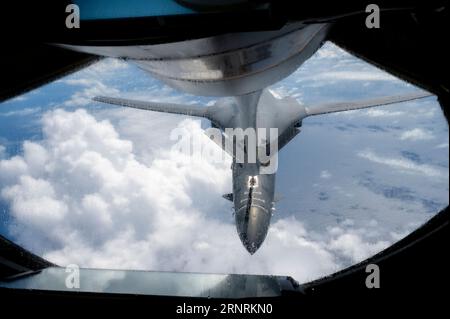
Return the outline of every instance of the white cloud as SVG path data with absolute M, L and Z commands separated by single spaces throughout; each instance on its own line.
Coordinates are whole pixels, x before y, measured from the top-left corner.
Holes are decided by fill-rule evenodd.
M 118 59 L 106 58 L 97 62 L 68 78 L 57 81 L 57 82 L 72 86 L 79 86 L 84 89 L 75 92 L 70 99 L 65 102 L 63 106 L 74 107 L 78 107 L 85 106 L 92 102 L 92 98 L 98 95 L 103 95 L 114 96 L 120 94 L 119 90 L 104 83 L 104 79 L 112 79 L 116 76 L 117 72 L 126 72 L 130 67 L 128 63 Z
M 6 147 L 0 144 L 0 159 L 4 158 L 6 155 Z
M 99 74 L 104 75 L 105 73 L 110 74 L 114 74 L 114 73 L 119 71 L 123 71 L 129 68 L 129 64 L 123 60 L 118 59 L 114 58 L 106 58 L 92 65 L 87 69 L 84 71 L 89 72 L 90 72 L 94 74 L 99 75 Z
M 433 134 L 429 131 L 427 131 L 421 128 L 413 128 L 415 129 L 405 131 L 400 135 L 400 139 L 403 140 L 417 141 L 422 140 L 428 140 L 434 138 Z
M 326 179 L 330 179 L 328 178 L 332 177 L 332 174 L 327 170 L 322 170 L 320 174 L 320 178 Z
M 390 243 L 386 241 L 378 241 L 374 243 L 371 243 L 363 240 L 359 235 L 350 233 L 346 233 L 338 236 L 338 237 L 331 240 L 330 245 L 331 248 L 339 251 L 345 256 L 352 259 L 354 261 L 362 260 L 369 257 L 374 254 L 389 246 Z
M 353 80 L 362 81 L 394 81 L 398 80 L 395 77 L 383 72 L 378 71 L 359 71 L 353 70 L 355 71 L 332 71 L 320 73 L 314 76 L 315 81 L 332 80 L 350 80 L 355 81 Z
M 62 79 L 55 82 L 65 83 L 71 85 L 83 84 L 84 79 L 88 81 L 94 79 L 114 79 L 117 75 L 118 72 L 125 72 L 130 69 L 130 64 L 122 60 L 114 58 L 104 58 L 92 64 L 67 78 Z M 80 82 L 70 80 L 82 80 Z
M 15 156 L 7 160 L 0 161 L 0 186 L 9 184 L 17 182 L 20 176 L 27 173 L 28 169 L 27 164 L 21 156 Z
M 109 121 L 99 121 L 84 110 L 71 111 L 55 110 L 45 114 L 42 121 L 44 138 L 41 142 L 25 142 L 23 155 L 0 161 L 0 195 L 9 205 L 15 224 L 11 229 L 20 243 L 33 250 L 43 251 L 43 256 L 58 264 L 75 263 L 85 267 L 143 269 L 230 273 L 250 273 L 291 275 L 301 282 L 328 274 L 342 267 L 339 260 L 345 257 L 355 262 L 369 255 L 381 246 L 366 243 L 362 235 L 355 239 L 345 237 L 348 229 L 335 234 L 326 232 L 318 237 L 307 230 L 301 222 L 293 218 L 280 219 L 273 223 L 263 247 L 251 257 L 240 243 L 231 214 L 231 205 L 220 196 L 231 188 L 230 162 L 213 163 L 197 158 L 194 162 L 185 154 L 170 151 L 169 147 L 161 148 L 151 162 L 137 160 L 133 142 L 120 137 L 115 128 Z M 199 121 L 183 120 L 177 127 L 197 135 L 201 142 L 210 145 L 210 141 L 203 133 Z M 150 148 L 152 137 L 147 135 Z
M 48 181 L 41 179 L 36 179 L 27 175 L 19 176 L 18 184 L 3 188 L 0 195 L 11 203 L 11 211 L 15 212 L 15 217 L 25 224 L 40 228 L 50 228 L 57 227 L 68 212 L 67 207 L 65 203 L 55 198 L 56 194 L 54 188 Z
M 330 59 L 339 58 L 343 56 L 348 56 L 348 53 L 347 53 L 343 50 L 330 42 L 327 42 L 327 43 L 323 45 L 321 49 L 316 52 L 314 56 L 317 59 Z
M 404 115 L 404 112 L 400 111 L 391 111 L 380 109 L 376 109 L 372 108 L 366 111 L 366 115 L 370 117 L 394 117 Z
M 101 80 L 81 78 L 71 79 L 63 80 L 63 83 L 71 85 L 81 86 L 85 88 L 84 89 L 73 94 L 70 99 L 65 102 L 63 106 L 76 107 L 85 106 L 92 103 L 92 98 L 99 95 L 105 95 L 110 96 L 119 95 L 120 91 L 112 87 L 105 85 Z
M 26 108 L 18 110 L 6 112 L 4 113 L 0 113 L 0 116 L 4 117 L 17 116 L 24 116 L 31 115 L 37 113 L 41 111 L 41 108 L 37 107 L 35 108 Z
M 418 164 L 406 159 L 402 158 L 393 158 L 380 156 L 369 150 L 365 150 L 357 153 L 359 157 L 364 158 L 376 163 L 388 166 L 392 168 L 398 169 L 405 172 L 410 173 L 422 174 L 429 177 L 444 177 L 445 175 L 442 171 L 430 165 L 426 164 Z
M 436 146 L 436 148 L 442 149 L 445 148 L 449 148 L 449 143 L 447 142 L 443 143 L 442 143 Z
M 28 99 L 28 97 L 24 95 L 20 95 L 16 97 L 15 97 L 10 100 L 12 102 L 19 102 L 24 101 Z

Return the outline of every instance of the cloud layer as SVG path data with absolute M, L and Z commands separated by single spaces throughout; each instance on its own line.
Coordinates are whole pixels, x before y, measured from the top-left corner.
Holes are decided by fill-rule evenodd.
M 214 164 L 200 159 L 192 160 L 182 153 L 163 148 L 151 162 L 145 163 L 136 159 L 131 141 L 121 138 L 110 122 L 97 120 L 83 109 L 70 112 L 58 109 L 47 113 L 42 118 L 44 138 L 41 142 L 23 142 L 23 155 L 0 161 L 1 197 L 10 204 L 10 211 L 16 222 L 15 234 L 20 242 L 36 251 L 42 251 L 44 257 L 61 265 L 73 263 L 86 267 L 244 273 L 289 274 L 302 281 L 330 273 L 342 266 L 343 260 L 359 261 L 389 244 L 384 241 L 367 242 L 356 230 L 335 228 L 317 237 L 307 231 L 300 221 L 292 217 L 280 219 L 273 224 L 263 248 L 251 258 L 239 242 L 228 202 L 220 197 L 231 188 L 229 162 Z M 199 121 L 183 120 L 177 128 L 196 135 L 204 143 L 212 145 L 202 132 Z

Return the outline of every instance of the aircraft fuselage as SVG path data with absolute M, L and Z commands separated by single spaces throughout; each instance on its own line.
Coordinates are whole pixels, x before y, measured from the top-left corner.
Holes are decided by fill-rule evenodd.
M 235 221 L 238 234 L 245 248 L 252 254 L 259 248 L 265 239 L 269 228 L 273 210 L 274 195 L 275 189 L 275 174 L 260 174 L 260 163 L 238 163 L 234 162 L 232 166 L 233 188 L 233 197 Z
M 275 178 L 275 171 L 264 170 L 270 165 L 270 161 L 275 161 L 274 156 L 278 149 L 271 150 L 266 147 L 272 140 L 278 142 L 278 135 L 271 136 L 269 131 L 273 123 L 267 122 L 268 106 L 276 107 L 271 102 L 272 95 L 268 92 L 259 91 L 247 95 L 234 98 L 234 107 L 231 119 L 227 124 L 232 129 L 240 129 L 244 134 L 226 137 L 233 139 L 233 155 L 232 173 L 234 213 L 237 231 L 241 241 L 249 253 L 253 254 L 262 244 L 266 237 L 274 208 Z M 262 159 L 257 150 L 262 146 L 267 158 Z M 240 146 L 243 150 L 244 156 L 239 159 L 237 153 Z M 224 129 L 223 124 L 215 123 Z M 268 123 L 269 127 L 262 127 Z M 253 151 L 254 156 L 249 155 Z

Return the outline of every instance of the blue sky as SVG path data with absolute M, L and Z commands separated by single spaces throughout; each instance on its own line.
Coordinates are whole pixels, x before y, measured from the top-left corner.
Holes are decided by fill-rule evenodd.
M 281 194 L 267 239 L 255 256 L 250 256 L 241 245 L 235 229 L 231 205 L 220 196 L 231 191 L 230 159 L 216 164 L 171 152 L 170 133 L 176 128 L 199 137 L 205 147 L 210 142 L 201 135 L 209 123 L 187 117 L 111 107 L 92 102 L 91 98 L 98 94 L 151 100 L 211 104 L 215 99 L 184 94 L 171 89 L 131 64 L 112 59 L 105 59 L 95 65 L 2 104 L 0 110 L 0 232 L 35 252 L 61 265 L 75 263 L 85 267 L 290 275 L 300 281 L 317 278 L 357 262 L 383 249 L 412 231 L 448 204 L 448 126 L 435 97 L 371 109 L 305 118 L 301 133 L 280 152 L 276 192 Z M 303 104 L 350 100 L 410 92 L 418 89 L 355 58 L 328 42 L 294 74 L 269 88 L 280 96 L 291 95 Z

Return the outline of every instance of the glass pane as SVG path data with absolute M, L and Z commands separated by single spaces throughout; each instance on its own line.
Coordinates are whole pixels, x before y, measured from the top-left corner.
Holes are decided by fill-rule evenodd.
M 150 1 L 142 0 L 99 0 L 95 1 L 83 0 L 77 0 L 72 3 L 79 5 L 80 11 L 80 19 L 85 20 L 114 19 L 143 17 L 179 15 L 194 13 L 192 10 L 179 4 L 173 0 L 154 0 Z
M 135 294 L 191 297 L 232 298 L 269 297 L 280 296 L 281 292 L 280 281 L 286 279 L 269 276 L 220 275 L 208 274 L 181 273 L 165 272 L 152 272 L 86 269 L 82 269 L 74 276 L 73 268 L 69 272 L 64 268 L 50 267 L 36 274 L 11 281 L 0 282 L 0 287 L 8 288 L 59 291 L 71 291 L 103 293 Z
M 377 108 L 311 117 L 304 120 L 300 134 L 281 150 L 276 181 L 277 202 L 268 235 L 261 248 L 253 256 L 247 252 L 237 235 L 231 202 L 221 196 L 231 192 L 231 158 L 216 163 L 196 152 L 192 156 L 177 149 L 178 135 L 195 139 L 202 149 L 221 152 L 203 133 L 211 123 L 183 116 L 107 106 L 90 100 L 97 95 L 119 96 L 132 99 L 181 103 L 211 104 L 215 99 L 183 94 L 166 86 L 135 66 L 119 60 L 106 59 L 85 69 L 0 105 L 0 232 L 35 253 L 59 265 L 76 264 L 80 267 L 190 272 L 289 275 L 301 282 L 327 275 L 369 257 L 402 238 L 448 205 L 448 125 L 435 97 Z M 290 96 L 307 105 L 407 93 L 418 89 L 381 71 L 328 43 L 295 73 L 270 88 L 279 96 Z

